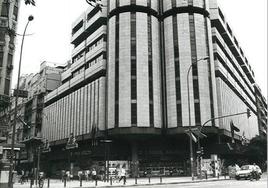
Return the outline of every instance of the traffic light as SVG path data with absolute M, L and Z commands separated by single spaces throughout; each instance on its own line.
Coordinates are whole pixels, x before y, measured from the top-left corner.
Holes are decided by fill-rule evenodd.
M 200 149 L 196 151 L 197 154 L 201 156 L 202 154 L 203 156 L 204 152 L 203 147 L 200 147 Z
M 247 108 L 247 117 L 248 119 L 251 115 L 251 112 L 249 108 Z
M 205 154 L 204 153 L 204 148 L 202 147 L 200 147 L 201 155 Z

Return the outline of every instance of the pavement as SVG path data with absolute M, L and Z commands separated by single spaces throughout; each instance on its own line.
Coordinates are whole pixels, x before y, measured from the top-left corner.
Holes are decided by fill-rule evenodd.
M 193 181 L 191 177 L 161 177 L 163 178 L 158 177 L 148 178 L 137 178 L 137 181 L 133 178 L 128 178 L 125 185 L 124 185 L 122 181 L 121 182 L 115 181 L 111 183 L 112 182 L 109 182 L 97 181 L 97 185 L 95 181 L 87 181 L 83 180 L 82 182 L 82 186 L 80 185 L 80 181 L 76 180 L 66 182 L 66 188 L 77 188 L 82 187 L 87 188 L 100 187 L 104 188 L 113 187 L 127 187 L 142 186 L 142 185 L 146 186 L 151 185 L 151 186 L 156 185 L 181 184 L 190 183 L 196 183 L 213 181 L 217 181 L 230 180 L 229 176 L 223 177 L 225 176 L 221 176 L 218 178 L 214 178 L 210 177 L 207 179 L 198 179 L 195 177 Z M 61 180 L 57 179 L 51 179 L 49 185 L 50 188 L 64 188 L 64 184 Z M 31 183 L 27 182 L 23 184 L 17 183 L 15 183 L 13 187 L 16 188 L 30 188 L 30 184 Z M 46 179 L 44 183 L 44 188 L 48 188 L 48 180 Z M 35 183 L 32 187 L 33 188 L 38 188 L 38 184 L 36 187 Z

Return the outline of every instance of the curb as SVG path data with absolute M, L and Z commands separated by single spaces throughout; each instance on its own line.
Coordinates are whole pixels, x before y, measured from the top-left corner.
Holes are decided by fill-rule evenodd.
M 157 183 L 152 183 L 140 184 L 124 185 L 112 185 L 106 186 L 108 185 L 100 186 L 95 186 L 85 187 L 88 188 L 94 188 L 98 187 L 103 188 L 120 187 L 131 187 L 142 186 L 146 186 L 163 185 L 167 185 L 171 184 L 169 185 L 176 184 L 186 184 L 195 183 L 206 182 L 221 181 L 232 180 L 229 178 L 227 179 L 208 179 L 192 181 L 188 181 L 174 182 Z M 79 187 L 73 187 L 76 188 L 81 188 Z

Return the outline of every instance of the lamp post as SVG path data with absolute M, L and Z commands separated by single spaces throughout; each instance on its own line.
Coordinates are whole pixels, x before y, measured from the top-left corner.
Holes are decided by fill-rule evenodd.
M 191 174 L 192 180 L 194 180 L 193 167 L 193 152 L 192 137 L 191 120 L 191 116 L 190 99 L 189 82 L 189 75 L 190 71 L 192 68 L 192 66 L 196 64 L 200 61 L 209 59 L 208 55 L 207 57 L 202 58 L 197 60 L 196 62 L 192 63 L 188 69 L 187 74 L 187 85 L 188 101 L 188 105 L 189 121 L 189 132 L 190 136 L 189 134 L 190 140 L 189 139 L 190 149 L 190 160 L 191 170 Z
M 15 97 L 15 102 L 14 117 L 12 131 L 11 149 L 10 162 L 9 174 L 8 187 L 11 188 L 13 187 L 12 178 L 12 173 L 14 169 L 14 151 L 15 133 L 16 129 L 17 113 L 18 99 L 20 75 L 21 67 L 22 53 L 24 41 L 24 39 L 28 25 L 29 25 L 30 21 L 31 21 L 35 18 L 31 15 L 28 17 L 28 21 L 26 25 L 22 36 L 22 40 L 20 53 L 19 66 L 18 73 L 17 86 L 16 90 L 17 90 Z

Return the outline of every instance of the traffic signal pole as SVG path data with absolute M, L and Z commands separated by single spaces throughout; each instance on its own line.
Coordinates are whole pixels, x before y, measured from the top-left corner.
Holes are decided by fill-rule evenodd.
M 245 112 L 238 113 L 227 115 L 217 117 L 213 118 L 210 119 L 203 123 L 200 128 L 199 132 L 200 132 L 198 136 L 198 150 L 199 152 L 201 148 L 200 139 L 200 133 L 202 132 L 202 128 L 208 123 L 214 120 L 219 119 L 225 118 L 228 117 L 236 116 L 240 115 L 247 114 L 247 118 L 249 118 L 251 116 L 251 112 L 250 109 L 246 109 L 248 110 Z M 201 160 L 199 163 L 200 174 L 201 176 Z

